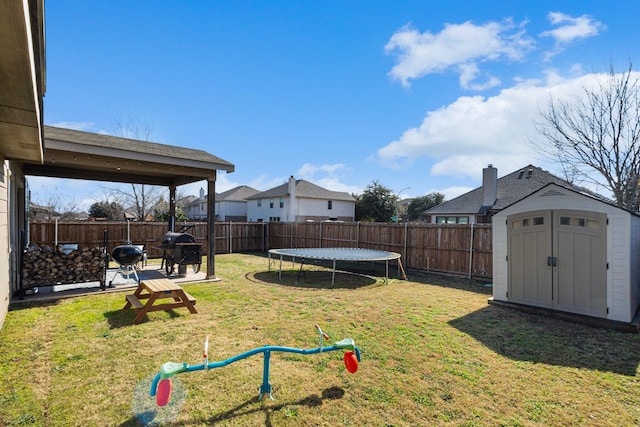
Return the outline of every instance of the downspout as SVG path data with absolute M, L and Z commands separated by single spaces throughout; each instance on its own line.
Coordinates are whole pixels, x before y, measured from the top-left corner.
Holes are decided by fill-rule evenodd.
M 473 254 L 474 234 L 474 224 L 473 222 L 469 225 L 471 225 L 470 230 L 471 233 L 470 240 L 469 269 L 468 279 L 471 279 L 472 275 Z

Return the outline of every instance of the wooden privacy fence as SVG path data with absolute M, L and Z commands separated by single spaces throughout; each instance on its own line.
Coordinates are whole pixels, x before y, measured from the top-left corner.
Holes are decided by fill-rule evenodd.
M 399 224 L 389 223 L 339 222 L 297 222 L 291 223 L 269 222 L 268 244 L 272 248 L 333 247 L 354 247 L 383 250 L 400 253 L 404 267 L 444 273 L 461 274 L 471 277 L 492 278 L 492 224 L 470 224 L 464 225 L 409 223 Z
M 126 243 L 129 235 L 132 244 L 145 244 L 149 258 L 162 257 L 164 251 L 160 246 L 162 238 L 167 232 L 168 228 L 167 223 L 155 222 L 132 222 L 128 224 L 122 221 L 71 221 L 67 222 L 43 221 L 30 223 L 30 233 L 29 240 L 41 246 L 46 245 L 53 247 L 57 244 L 77 244 L 90 247 L 103 247 L 105 230 L 108 234 L 108 247 L 110 251 L 116 246 Z M 264 251 L 267 246 L 266 223 L 249 223 L 217 222 L 215 243 L 216 253 L 226 253 L 256 251 Z M 197 242 L 202 244 L 203 254 L 207 254 L 208 248 L 208 235 L 206 223 L 188 223 L 195 226 L 187 231 L 193 235 Z M 181 231 L 182 224 L 175 227 L 175 231 Z
M 492 229 L 490 224 L 471 224 L 463 225 L 408 223 L 318 222 L 274 222 L 266 223 L 244 222 L 217 222 L 215 226 L 216 254 L 265 251 L 270 248 L 289 248 L 354 247 L 383 250 L 400 253 L 404 267 L 442 273 L 461 274 L 469 277 L 492 278 Z M 38 244 L 54 246 L 56 239 L 58 244 L 77 243 L 81 246 L 103 247 L 104 231 L 108 229 L 110 249 L 127 241 L 127 227 L 132 244 L 146 244 L 149 257 L 161 257 L 163 253 L 159 243 L 167 230 L 167 223 L 141 222 L 132 222 L 128 225 L 124 221 L 96 222 L 79 221 L 63 222 L 46 221 L 30 223 L 30 241 Z M 195 227 L 188 230 L 203 247 L 205 255 L 208 248 L 207 223 L 193 223 Z M 176 231 L 181 230 L 178 224 Z

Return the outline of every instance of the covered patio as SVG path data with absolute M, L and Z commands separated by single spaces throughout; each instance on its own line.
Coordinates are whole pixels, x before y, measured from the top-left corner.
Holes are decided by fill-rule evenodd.
M 166 231 L 175 231 L 176 191 L 178 186 L 200 181 L 207 180 L 207 193 L 214 196 L 217 171 L 234 172 L 234 165 L 205 151 L 138 140 L 48 126 L 44 126 L 44 155 L 43 162 L 33 161 L 25 161 L 23 171 L 25 175 L 110 182 L 152 185 L 168 187 L 170 216 Z M 205 278 L 210 280 L 215 279 L 215 229 L 214 225 L 215 197 L 209 197 L 207 203 L 207 222 L 209 235 L 206 261 Z

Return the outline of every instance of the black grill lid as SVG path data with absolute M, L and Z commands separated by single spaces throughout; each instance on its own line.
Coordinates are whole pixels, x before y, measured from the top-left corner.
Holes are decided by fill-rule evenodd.
M 131 265 L 137 263 L 141 259 L 142 255 L 142 250 L 140 247 L 132 245 L 122 245 L 114 248 L 111 254 L 112 258 L 119 264 L 124 266 Z
M 167 232 L 163 237 L 161 241 L 161 247 L 165 249 L 174 249 L 177 243 L 196 243 L 196 239 L 191 235 L 187 233 Z

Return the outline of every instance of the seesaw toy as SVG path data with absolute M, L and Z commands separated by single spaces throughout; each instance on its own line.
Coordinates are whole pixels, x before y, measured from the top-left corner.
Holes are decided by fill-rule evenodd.
M 232 363 L 259 353 L 263 353 L 263 370 L 262 383 L 259 389 L 259 401 L 267 393 L 272 400 L 273 398 L 271 394 L 272 386 L 269 382 L 271 352 L 281 352 L 307 355 L 339 350 L 345 350 L 343 359 L 346 369 L 351 373 L 355 373 L 358 368 L 358 364 L 361 359 L 360 352 L 353 339 L 346 338 L 327 347 L 323 346 L 323 340 L 329 340 L 329 336 L 321 330 L 319 326 L 314 325 L 319 335 L 319 344 L 318 348 L 306 349 L 267 345 L 253 349 L 221 361 L 209 362 L 208 357 L 208 335 L 205 340 L 203 353 L 204 363 L 191 366 L 186 363 L 167 362 L 162 365 L 159 372 L 152 381 L 150 389 L 150 397 L 156 396 L 157 406 L 165 406 L 169 402 L 172 388 L 171 377 L 177 374 L 224 367 Z

